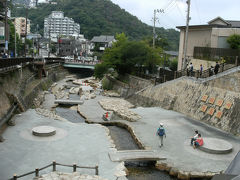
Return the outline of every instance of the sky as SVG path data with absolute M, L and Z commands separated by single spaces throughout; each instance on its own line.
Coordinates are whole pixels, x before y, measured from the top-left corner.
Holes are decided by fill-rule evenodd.
M 182 26 L 186 25 L 186 15 L 187 7 L 186 0 L 111 0 L 111 1 L 127 11 L 131 14 L 137 17 L 143 22 L 149 25 L 153 25 L 153 15 L 154 9 L 164 9 L 164 13 L 157 13 L 158 23 L 155 25 L 159 27 L 170 28 L 176 28 L 176 26 Z M 211 20 L 219 16 L 226 20 L 240 20 L 240 0 L 191 0 L 190 13 L 191 20 L 190 21 L 190 25 L 205 24 Z

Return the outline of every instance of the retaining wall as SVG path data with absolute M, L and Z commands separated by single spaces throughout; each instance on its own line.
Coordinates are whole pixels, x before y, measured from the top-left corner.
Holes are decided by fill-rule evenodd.
M 153 85 L 153 83 L 152 81 L 141 78 L 132 75 L 128 75 L 123 79 L 129 83 L 120 82 L 122 81 L 117 80 L 114 78 L 110 76 L 105 76 L 112 82 L 113 88 L 113 90 L 117 91 L 120 95 L 120 96 L 124 97 L 128 97 L 132 95 L 136 92 L 140 90 L 149 86 Z
M 213 77 L 211 80 L 203 82 L 202 80 L 197 80 L 193 78 L 184 77 L 158 85 L 153 87 L 150 87 L 134 95 L 128 100 L 137 105 L 144 106 L 158 106 L 163 108 L 180 112 L 190 117 L 207 123 L 218 128 L 231 133 L 240 135 L 240 98 L 239 89 L 240 83 L 239 81 L 240 75 L 239 71 L 219 77 Z M 229 79 L 233 79 L 230 82 Z M 222 100 L 222 104 L 220 103 Z
M 47 69 L 48 73 L 48 77 L 44 78 L 41 80 L 36 77 L 36 73 L 32 70 L 31 66 L 26 66 L 28 67 L 23 68 L 22 79 L 20 78 L 20 74 L 19 70 L 16 70 L 3 75 L 0 78 L 0 119 L 6 114 L 13 104 L 14 99 L 8 96 L 8 94 L 12 94 L 21 97 L 26 108 L 32 107 L 34 98 L 38 95 L 40 91 L 45 90 L 54 82 L 64 77 L 67 72 L 60 66 L 52 67 L 54 68 L 49 68 Z

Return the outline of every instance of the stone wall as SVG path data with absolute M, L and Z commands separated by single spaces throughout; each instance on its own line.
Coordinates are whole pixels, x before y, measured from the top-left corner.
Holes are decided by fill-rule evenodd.
M 143 106 L 159 106 L 163 108 L 180 112 L 190 117 L 207 123 L 225 131 L 230 132 L 234 134 L 240 134 L 240 111 L 238 110 L 240 107 L 240 94 L 237 92 L 231 91 L 217 87 L 212 86 L 211 82 L 206 83 L 202 83 L 192 78 L 184 77 L 162 84 L 148 88 L 141 92 L 134 95 L 129 99 L 132 103 Z M 229 110 L 226 106 L 229 102 L 232 104 Z M 223 105 L 217 105 L 217 103 L 222 100 L 223 101 Z M 214 98 L 215 102 L 211 103 L 211 98 Z M 205 95 L 207 97 L 205 102 L 203 99 Z M 221 117 L 216 117 L 221 113 L 222 113 Z M 212 109 L 213 113 L 214 114 L 210 115 Z M 205 111 L 203 107 L 207 108 Z M 214 79 L 212 83 L 215 81 Z
M 112 82 L 113 86 L 113 90 L 117 91 L 120 95 L 120 96 L 124 97 L 128 97 L 132 95 L 136 92 L 140 90 L 153 85 L 153 82 L 149 80 L 143 79 L 135 76 L 129 75 L 128 75 L 123 79 L 129 83 L 120 82 L 122 81 L 117 80 L 114 78 L 110 76 L 107 76 L 108 80 L 110 80 Z
M 232 73 L 226 74 L 225 76 L 217 78 L 207 82 L 208 85 L 214 87 L 216 87 L 230 91 L 238 92 L 239 94 L 240 90 L 240 68 L 238 67 L 233 69 L 232 68 Z
M 0 95 L 0 118 L 2 118 L 7 112 L 13 104 L 13 99 L 9 98 L 8 94 L 17 95 L 15 96 L 20 96 L 27 108 L 32 106 L 33 101 L 40 91 L 47 87 L 55 81 L 63 77 L 66 72 L 61 66 L 57 67 L 48 69 L 48 77 L 41 80 L 37 78 L 35 78 L 36 74 L 31 68 L 31 66 L 27 66 L 23 68 L 22 79 L 20 79 L 20 72 L 17 70 L 15 70 L 6 74 L 2 75 L 0 78 L 0 90 L 1 88 Z

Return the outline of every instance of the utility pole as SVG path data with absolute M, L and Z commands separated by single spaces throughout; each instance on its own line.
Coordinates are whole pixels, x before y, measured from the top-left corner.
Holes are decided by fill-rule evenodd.
M 48 59 L 50 56 L 50 50 L 51 38 L 50 34 L 51 30 L 50 31 L 51 25 L 51 19 L 49 19 L 50 23 L 49 28 L 49 41 L 48 54 Z
M 184 52 L 183 56 L 184 54 L 183 59 L 184 57 L 182 65 L 182 69 L 185 69 L 186 67 L 186 61 L 187 51 L 188 35 L 189 28 L 190 14 L 190 8 L 191 0 L 187 0 L 187 2 L 186 2 L 188 5 L 187 13 L 186 26 L 185 36 L 184 40 L 185 38 L 184 45 Z
M 8 32 L 8 17 L 7 12 L 8 14 L 7 0 L 5 0 L 5 35 L 4 33 L 5 37 L 5 53 L 7 53 L 8 49 L 8 35 L 9 37 Z
M 157 11 L 159 13 L 164 13 L 164 10 L 162 9 L 154 9 L 153 25 L 153 48 L 155 48 L 155 44 L 156 32 L 155 28 L 156 24 L 156 22 L 158 19 L 156 16 Z
M 28 22 L 27 18 L 28 20 L 28 9 L 26 6 L 26 11 L 25 24 L 25 36 L 24 49 L 24 53 L 26 58 L 27 49 L 26 51 L 26 43 L 27 35 L 27 31 L 28 27 L 27 29 Z
M 16 39 L 16 25 L 14 26 L 15 30 L 15 49 L 14 47 L 15 53 L 14 57 L 16 58 L 17 56 L 17 52 Z

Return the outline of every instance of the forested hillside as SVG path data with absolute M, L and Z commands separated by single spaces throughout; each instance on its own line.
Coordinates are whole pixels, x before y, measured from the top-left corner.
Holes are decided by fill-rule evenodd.
M 152 27 L 146 24 L 141 22 L 138 18 L 132 15 L 119 7 L 118 5 L 114 4 L 109 0 L 57 0 L 58 5 L 40 4 L 37 9 L 29 9 L 28 16 L 31 21 L 31 31 L 36 32 L 37 23 L 39 26 L 39 32 L 43 35 L 43 26 L 44 18 L 51 14 L 51 11 L 64 11 L 65 16 L 73 18 L 75 22 L 80 24 L 81 28 L 81 34 L 84 34 L 86 38 L 90 39 L 94 36 L 101 35 L 114 35 L 118 33 L 124 32 L 130 39 L 139 40 L 152 35 Z M 173 29 L 167 30 L 163 28 L 157 28 L 157 32 L 159 36 L 168 40 L 170 46 L 169 49 L 174 50 L 178 50 L 179 33 Z M 19 8 L 15 7 L 13 10 L 13 16 L 25 16 L 26 8 Z M 15 0 L 16 3 L 19 0 Z

